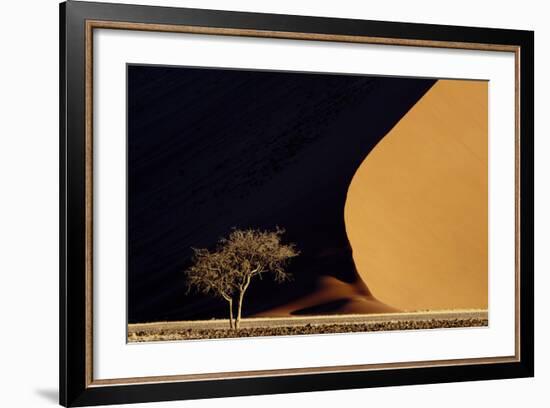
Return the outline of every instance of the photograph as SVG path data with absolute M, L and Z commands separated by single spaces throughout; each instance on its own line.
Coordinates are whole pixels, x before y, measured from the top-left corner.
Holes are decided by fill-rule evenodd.
M 488 294 L 488 234 L 489 92 L 491 84 L 489 80 L 415 77 L 126 63 L 127 343 L 269 336 L 284 336 L 385 331 L 470 328 L 477 331 L 490 325 Z

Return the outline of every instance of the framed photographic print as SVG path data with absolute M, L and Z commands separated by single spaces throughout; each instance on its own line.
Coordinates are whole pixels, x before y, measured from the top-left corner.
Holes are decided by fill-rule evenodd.
M 60 181 L 61 185 L 60 300 L 60 403 L 66 406 L 92 405 L 521 377 L 534 375 L 533 316 L 533 32 L 525 31 L 67 1 L 60 6 Z

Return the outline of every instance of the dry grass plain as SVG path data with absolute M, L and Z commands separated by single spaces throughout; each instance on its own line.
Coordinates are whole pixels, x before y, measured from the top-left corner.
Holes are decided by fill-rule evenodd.
M 245 337 L 341 333 L 399 330 L 452 328 L 467 327 L 479 327 L 488 326 L 488 310 L 456 310 L 454 311 L 430 311 L 358 315 L 304 316 L 300 317 L 268 318 L 246 318 L 241 320 L 241 328 L 237 331 L 228 329 L 228 320 L 222 319 L 146 323 L 128 324 L 128 342 L 133 343 L 156 341 L 167 341 L 230 338 Z

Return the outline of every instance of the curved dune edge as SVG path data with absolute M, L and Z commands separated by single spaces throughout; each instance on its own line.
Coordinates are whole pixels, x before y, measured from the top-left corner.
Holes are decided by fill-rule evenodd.
M 382 301 L 401 310 L 488 308 L 488 83 L 483 81 L 440 80 L 428 92 L 379 143 L 358 169 L 349 187 L 345 211 L 346 228 L 351 245 L 357 270 L 373 294 Z

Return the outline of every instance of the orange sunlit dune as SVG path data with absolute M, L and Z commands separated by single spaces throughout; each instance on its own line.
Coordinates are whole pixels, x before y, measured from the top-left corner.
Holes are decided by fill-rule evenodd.
M 488 82 L 482 81 L 440 80 L 399 122 L 381 141 L 366 158 L 356 173 L 349 187 L 345 211 L 346 227 L 358 272 L 376 298 L 387 304 L 402 310 L 488 308 Z

